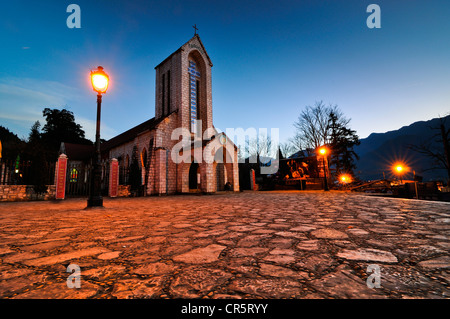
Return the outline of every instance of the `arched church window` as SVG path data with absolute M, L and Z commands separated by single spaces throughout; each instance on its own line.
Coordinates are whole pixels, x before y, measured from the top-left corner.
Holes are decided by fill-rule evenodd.
M 169 69 L 166 73 L 162 74 L 161 79 L 161 92 L 162 112 L 162 117 L 166 116 L 170 113 L 171 97 L 171 76 L 170 71 Z
M 167 107 L 166 114 L 167 116 L 170 112 L 171 102 L 171 79 L 170 70 L 168 70 L 167 73 Z
M 197 119 L 199 119 L 199 112 L 200 84 L 199 80 L 201 75 L 197 66 L 196 62 L 189 60 L 189 67 L 188 71 L 189 75 L 190 100 L 190 114 L 191 132 L 195 134 L 197 127 Z
M 141 153 L 141 163 L 142 167 L 146 167 L 147 161 L 147 152 L 145 148 L 144 148 Z

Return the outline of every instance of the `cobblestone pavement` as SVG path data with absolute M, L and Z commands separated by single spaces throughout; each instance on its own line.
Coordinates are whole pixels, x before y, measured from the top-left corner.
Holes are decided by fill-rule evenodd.
M 450 203 L 384 198 L 334 192 L 293 192 L 250 192 L 210 195 L 186 195 L 159 197 L 104 199 L 105 208 L 86 210 L 86 199 L 70 199 L 60 202 L 20 202 L 0 204 L 0 298 L 283 298 L 449 298 L 449 266 Z M 76 264 L 81 268 L 80 288 L 68 289 L 68 264 Z M 367 283 L 376 284 L 376 266 L 380 271 L 380 288 L 369 288 Z

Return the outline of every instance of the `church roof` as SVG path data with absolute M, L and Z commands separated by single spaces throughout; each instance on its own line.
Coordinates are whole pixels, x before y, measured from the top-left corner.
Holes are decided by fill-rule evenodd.
M 157 119 L 154 117 L 116 136 L 106 141 L 101 144 L 101 152 L 106 152 L 113 148 L 128 142 L 134 140 L 136 136 L 144 132 L 152 130 L 156 128 L 158 124 L 168 117 L 177 112 L 177 110 L 175 110 L 163 117 Z
M 238 148 L 234 142 L 230 139 L 228 137 L 224 132 L 217 134 L 217 130 L 213 127 L 216 132 L 216 134 L 212 136 L 211 137 L 209 140 L 204 140 L 202 144 L 202 147 L 204 147 L 210 143 L 215 141 L 216 138 L 221 138 L 218 136 L 225 136 L 226 138 L 226 142 L 231 144 L 233 145 L 235 150 L 236 150 L 237 152 Z M 191 144 L 194 145 L 194 142 Z
M 308 156 L 308 154 L 306 150 L 300 150 L 293 154 L 288 157 L 288 159 L 303 158 L 309 157 Z
M 101 148 L 102 152 L 109 150 L 115 147 L 125 143 L 133 140 L 136 136 L 145 131 L 154 129 L 156 126 L 163 118 L 156 120 L 154 117 L 124 132 L 120 134 L 101 144 Z
M 60 153 L 63 154 L 67 155 L 68 159 L 71 160 L 77 160 L 84 161 L 88 160 L 93 156 L 95 149 L 94 145 L 87 145 L 62 142 L 60 148 Z
M 197 39 L 200 44 L 202 49 L 203 49 L 205 55 L 208 60 L 210 66 L 212 66 L 213 65 L 211 60 L 208 54 L 207 53 L 205 48 L 198 34 L 195 34 L 192 38 L 175 51 L 171 54 L 154 68 L 156 69 L 170 59 L 176 54 L 184 50 L 184 47 L 188 44 L 195 39 Z

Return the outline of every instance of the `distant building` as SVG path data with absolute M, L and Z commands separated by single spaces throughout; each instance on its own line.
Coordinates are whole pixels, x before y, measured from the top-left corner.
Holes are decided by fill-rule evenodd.
M 259 164 L 255 156 L 247 158 L 239 167 L 241 189 L 253 189 L 252 178 L 254 176 L 255 183 L 259 185 L 257 188 L 261 190 L 280 189 L 297 189 L 301 190 L 324 189 L 324 167 L 327 172 L 327 176 L 330 176 L 326 160 L 323 156 L 312 151 L 301 150 L 293 154 L 287 158 L 283 158 L 279 152 L 277 160 L 267 157 L 261 157 Z M 276 173 L 269 175 L 262 175 L 260 172 L 261 167 L 265 166 L 274 164 L 277 168 Z

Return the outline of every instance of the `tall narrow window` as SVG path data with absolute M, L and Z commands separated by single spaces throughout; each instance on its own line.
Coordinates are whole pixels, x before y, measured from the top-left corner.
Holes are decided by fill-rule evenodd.
M 201 112 L 200 101 L 200 82 L 198 79 L 196 82 L 196 96 L 197 114 L 197 119 L 200 119 Z
M 192 61 L 189 61 L 189 68 L 188 68 L 190 88 L 190 114 L 191 132 L 194 133 L 196 132 L 197 123 L 198 97 L 198 82 L 197 78 L 201 77 L 199 72 L 196 67 L 196 63 Z
M 162 114 L 160 115 L 164 116 L 165 114 L 165 74 L 163 74 L 162 77 L 162 82 L 161 80 L 162 86 L 162 91 L 161 89 L 162 99 L 162 107 L 161 112 Z
M 145 168 L 147 164 L 147 152 L 145 148 L 144 148 L 141 153 L 141 166 Z
M 171 103 L 171 78 L 170 69 L 167 73 L 167 113 L 165 114 L 169 114 L 170 113 Z

